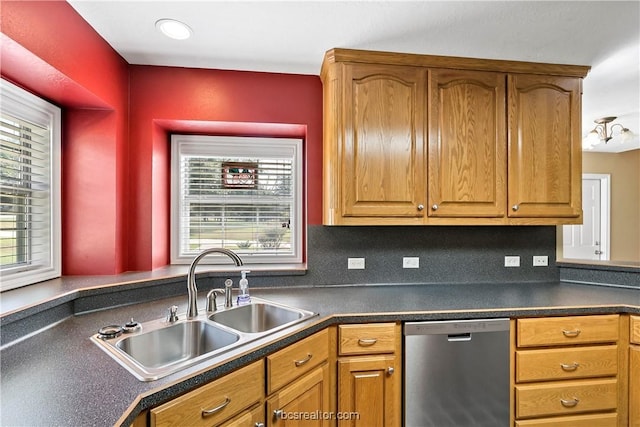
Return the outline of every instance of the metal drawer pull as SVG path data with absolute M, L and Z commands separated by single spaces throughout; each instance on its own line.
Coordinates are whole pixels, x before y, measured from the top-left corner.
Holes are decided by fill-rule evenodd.
M 574 330 L 562 330 L 562 332 L 565 337 L 572 338 L 577 337 L 581 332 L 581 330 L 580 329 L 576 329 Z
M 573 399 L 569 400 L 564 399 L 560 399 L 561 404 L 565 407 L 569 408 L 574 407 L 579 403 L 579 399 L 577 397 L 573 397 Z
M 388 367 L 387 370 L 387 374 L 390 375 L 394 374 L 395 370 L 394 367 Z
M 294 361 L 296 367 L 302 366 L 303 365 L 310 361 L 313 356 L 311 353 L 308 353 L 308 356 L 304 359 Z
M 254 427 L 265 427 L 265 424 L 261 422 L 256 422 L 254 425 Z
M 210 416 L 218 412 L 223 409 L 230 404 L 231 400 L 227 397 L 225 397 L 225 402 L 224 402 L 218 406 L 208 410 L 203 409 L 201 412 L 202 416 L 205 417 Z
M 562 369 L 563 370 L 569 372 L 574 371 L 579 367 L 579 363 L 575 362 L 571 363 L 573 364 L 567 364 L 561 363 L 560 365 Z
M 273 415 L 275 420 L 279 420 L 282 419 L 283 415 L 283 410 L 281 409 L 277 409 L 279 410 L 274 410 Z
M 358 340 L 358 344 L 361 346 L 371 346 L 377 343 L 377 338 L 372 338 L 368 339 L 360 339 Z

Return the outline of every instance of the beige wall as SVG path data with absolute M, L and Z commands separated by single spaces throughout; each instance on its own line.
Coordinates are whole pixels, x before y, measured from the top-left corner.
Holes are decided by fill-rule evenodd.
M 611 174 L 611 260 L 620 261 L 640 261 L 640 150 L 634 150 L 621 153 L 597 153 L 583 152 L 583 173 Z

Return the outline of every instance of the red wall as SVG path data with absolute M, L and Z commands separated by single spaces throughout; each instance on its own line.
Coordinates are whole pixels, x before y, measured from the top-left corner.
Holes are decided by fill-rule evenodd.
M 2 61 L 0 71 L 3 77 L 47 99 L 63 108 L 62 174 L 62 216 L 63 274 L 114 274 L 127 270 L 127 226 L 126 221 L 128 154 L 128 65 L 65 1 L 1 1 L 1 28 L 2 32 L 1 47 Z
M 63 274 L 113 274 L 129 270 L 150 270 L 169 263 L 169 132 L 303 137 L 305 141 L 307 213 L 307 224 L 321 224 L 322 124 L 322 93 L 320 79 L 315 76 L 128 65 L 66 2 L 2 1 L 2 76 L 40 95 L 65 108 L 63 149 Z

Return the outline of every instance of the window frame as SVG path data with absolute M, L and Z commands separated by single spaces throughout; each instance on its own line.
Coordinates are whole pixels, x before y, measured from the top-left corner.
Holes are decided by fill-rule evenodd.
M 49 242 L 49 255 L 46 263 L 36 265 L 20 265 L 6 269 L 0 271 L 1 280 L 0 290 L 4 291 L 33 284 L 62 276 L 61 216 L 61 123 L 62 113 L 60 108 L 4 79 L 0 79 L 0 109 L 6 113 L 22 120 L 49 127 L 50 131 L 48 148 L 50 157 L 49 174 L 49 219 L 50 229 L 48 234 Z
M 292 158 L 293 198 L 293 209 L 290 228 L 292 251 L 292 255 L 280 255 L 244 254 L 239 250 L 232 249 L 239 253 L 246 265 L 252 265 L 261 270 L 276 269 L 287 266 L 303 264 L 303 232 L 306 222 L 303 216 L 304 195 L 303 186 L 303 140 L 299 138 L 253 137 L 198 135 L 172 134 L 171 139 L 171 146 L 170 247 L 170 261 L 171 265 L 189 264 L 198 253 L 182 253 L 181 231 L 181 214 L 185 200 L 181 192 L 181 155 L 253 158 L 263 158 L 288 156 Z M 229 264 L 227 257 L 210 256 L 203 259 L 200 263 L 210 265 Z M 238 201 L 232 197 L 230 200 Z

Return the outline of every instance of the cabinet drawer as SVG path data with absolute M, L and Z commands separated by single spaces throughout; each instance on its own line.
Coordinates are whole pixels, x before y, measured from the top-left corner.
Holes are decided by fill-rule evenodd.
M 618 353 L 616 345 L 593 347 L 579 347 L 556 349 L 520 350 L 516 352 L 516 382 L 544 381 L 546 380 L 616 376 L 618 369 Z
M 376 324 L 339 325 L 339 356 L 349 355 L 370 354 L 387 353 L 393 353 L 395 349 L 396 335 L 396 327 L 394 323 L 374 323 Z
M 617 379 L 602 379 L 600 380 L 577 380 L 527 385 L 516 385 L 515 389 L 516 411 L 516 418 L 527 418 L 536 417 L 608 410 L 616 409 L 617 403 Z
M 640 344 L 640 316 L 630 316 L 630 342 L 634 344 Z
M 596 414 L 575 416 L 547 418 L 534 420 L 522 420 L 514 422 L 516 427 L 616 427 L 618 417 L 616 413 L 608 413 L 606 414 Z
M 518 347 L 537 346 L 570 345 L 574 344 L 608 342 L 617 342 L 619 335 L 619 315 L 595 315 L 593 316 L 575 316 L 546 318 L 522 319 L 517 319 L 517 343 Z
M 329 333 L 326 329 L 273 354 L 267 357 L 267 393 L 270 394 L 328 359 Z
M 178 425 L 201 426 L 213 426 L 237 414 L 241 411 L 260 401 L 263 397 L 264 369 L 263 361 L 260 360 L 171 401 L 151 410 L 151 426 L 174 426 Z M 212 412 L 207 415 L 206 410 Z

